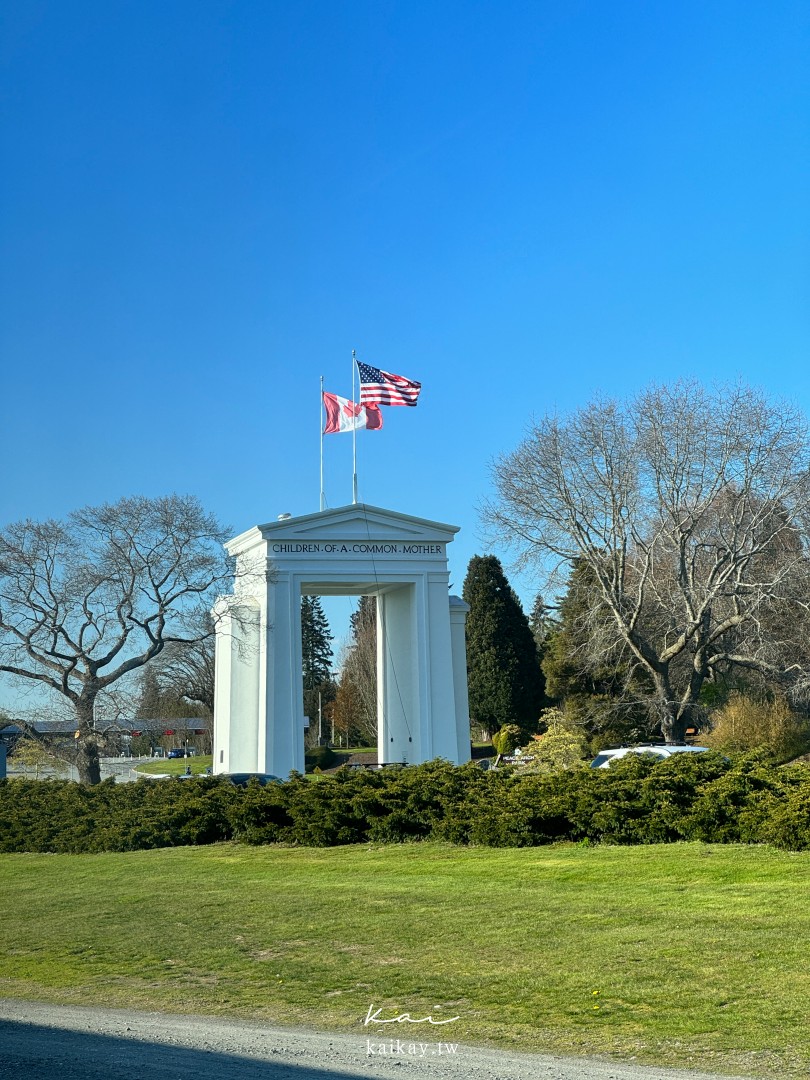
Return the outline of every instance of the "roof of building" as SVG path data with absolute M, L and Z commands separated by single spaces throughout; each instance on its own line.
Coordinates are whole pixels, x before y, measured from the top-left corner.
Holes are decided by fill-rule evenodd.
M 162 730 L 166 732 L 206 730 L 210 725 L 210 720 L 202 717 L 189 717 L 187 718 L 119 718 L 111 722 L 99 720 L 98 729 L 100 733 L 114 731 L 131 734 L 137 732 Z M 73 734 L 77 728 L 76 720 L 32 720 L 30 724 L 38 734 Z M 0 721 L 0 733 L 7 735 L 22 734 L 24 729 L 16 720 L 11 719 L 6 722 Z

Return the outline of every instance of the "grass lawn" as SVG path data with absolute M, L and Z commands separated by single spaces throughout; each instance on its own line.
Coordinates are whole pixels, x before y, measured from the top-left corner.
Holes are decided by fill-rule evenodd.
M 143 774 L 177 776 L 185 773 L 186 766 L 190 764 L 193 775 L 204 774 L 207 768 L 212 767 L 213 755 L 195 755 L 188 758 L 168 760 L 164 758 L 152 759 L 136 767 L 136 772 Z M 334 752 L 340 759 L 340 764 L 354 754 L 361 753 L 376 752 L 376 747 L 370 748 L 355 748 L 343 749 L 335 748 Z
M 365 747 L 351 747 L 347 748 L 335 747 L 331 748 L 336 755 L 342 759 L 346 759 L 356 754 L 360 754 L 377 753 L 378 747 L 376 745 Z
M 626 848 L 569 846 L 503 850 L 417 845 L 325 849 L 251 848 L 233 845 L 90 856 L 0 855 L 0 891 L 6 943 L 0 963 L 0 996 L 227 1015 L 364 1032 L 361 1023 L 371 1002 L 386 1015 L 459 1016 L 441 1038 L 551 1053 L 601 1054 L 705 1069 L 777 1077 L 810 1073 L 807 1025 L 810 855 L 782 853 L 768 848 L 688 844 Z
M 212 755 L 195 755 L 187 758 L 177 759 L 154 759 L 137 766 L 135 771 L 142 774 L 161 775 L 166 774 L 174 776 L 185 774 L 187 765 L 191 766 L 192 775 L 204 774 L 207 768 L 212 767 Z

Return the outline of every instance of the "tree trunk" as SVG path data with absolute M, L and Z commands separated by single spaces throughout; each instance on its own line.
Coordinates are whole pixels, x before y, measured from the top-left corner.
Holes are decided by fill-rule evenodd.
M 669 745 L 681 745 L 685 743 L 687 726 L 699 727 L 698 720 L 700 710 L 697 700 L 678 703 L 674 702 L 667 703 L 661 725 L 665 741 Z
M 99 749 L 94 727 L 94 709 L 95 693 L 89 693 L 85 692 L 76 704 L 77 728 L 79 735 L 77 742 L 76 766 L 78 770 L 80 782 L 91 785 L 99 784 L 101 779 L 100 772 Z
M 100 783 L 100 765 L 97 741 L 91 736 L 82 734 L 79 740 L 78 752 L 76 758 L 76 764 L 79 774 L 80 782 L 91 785 Z
M 654 706 L 666 745 L 682 744 L 685 738 L 686 718 L 687 712 L 681 708 L 679 703 L 673 699 L 673 695 L 667 671 L 653 673 L 657 699 Z
M 678 708 L 677 704 L 673 703 L 667 708 L 666 713 L 661 725 L 665 743 L 668 745 L 682 745 L 685 740 L 686 721 L 683 716 L 678 716 Z

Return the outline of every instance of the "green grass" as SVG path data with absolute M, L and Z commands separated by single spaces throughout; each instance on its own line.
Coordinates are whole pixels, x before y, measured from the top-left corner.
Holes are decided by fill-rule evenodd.
M 365 747 L 351 747 L 347 748 L 335 747 L 331 747 L 334 753 L 343 760 L 347 759 L 353 755 L 360 754 L 377 753 L 377 745 Z
M 159 774 L 166 774 L 174 776 L 185 774 L 187 765 L 191 766 L 192 775 L 204 774 L 207 768 L 212 767 L 212 755 L 196 755 L 188 758 L 178 759 L 154 759 L 137 766 L 135 772 L 152 775 Z
M 162 774 L 177 776 L 185 773 L 186 767 L 189 763 L 193 775 L 204 774 L 207 768 L 212 767 L 213 755 L 196 755 L 189 758 L 168 760 L 164 758 L 153 759 L 136 767 L 135 772 L 151 775 Z M 341 759 L 341 763 L 353 754 L 360 753 L 376 752 L 376 747 L 370 748 L 353 748 L 345 749 L 335 748 L 335 752 Z
M 426 844 L 332 849 L 251 848 L 232 845 L 90 856 L 1 855 L 0 890 L 6 944 L 0 966 L 0 995 L 51 1001 L 227 1015 L 362 1031 L 361 1022 L 372 1002 L 388 1016 L 405 1009 L 415 1016 L 460 1015 L 443 1038 L 529 1050 L 614 1056 L 658 1063 L 767 1076 L 807 1075 L 810 1068 L 807 1027 L 810 856 L 754 847 L 684 844 L 628 848 L 567 846 L 518 850 L 466 849 Z

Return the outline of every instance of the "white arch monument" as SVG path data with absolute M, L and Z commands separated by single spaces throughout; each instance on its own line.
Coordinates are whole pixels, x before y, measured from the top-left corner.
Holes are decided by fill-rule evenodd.
M 284 777 L 293 769 L 304 772 L 304 728 L 300 599 L 302 595 L 374 595 L 377 600 L 378 762 L 420 763 L 440 756 L 458 765 L 470 758 L 470 746 L 465 637 L 466 603 L 450 595 L 446 545 L 453 540 L 457 527 L 363 504 L 351 505 L 253 527 L 225 545 L 236 561 L 235 594 L 220 599 L 216 606 L 216 680 L 213 772 L 265 772 Z

